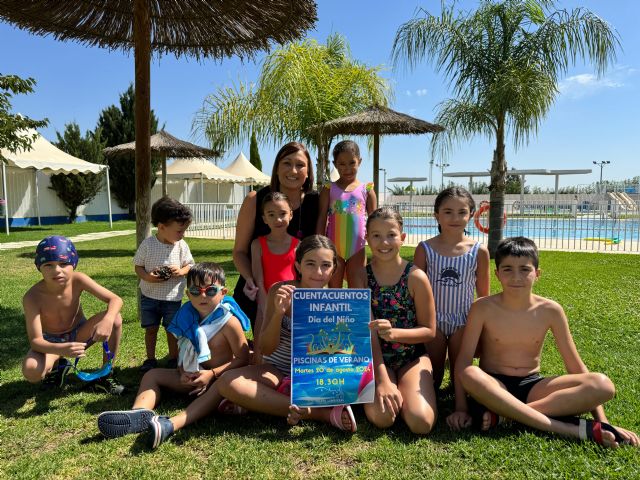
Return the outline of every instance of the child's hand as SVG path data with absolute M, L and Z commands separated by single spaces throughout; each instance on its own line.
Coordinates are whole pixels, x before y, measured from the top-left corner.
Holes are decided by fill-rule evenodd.
M 458 431 L 462 429 L 467 428 L 471 425 L 472 420 L 470 415 L 466 412 L 462 411 L 455 411 L 446 418 L 446 422 L 449 427 L 454 431 Z
M 181 269 L 179 266 L 175 265 L 172 265 L 168 266 L 171 272 L 171 276 L 174 277 L 179 277 L 184 275 L 181 273 Z
M 243 291 L 249 300 L 254 301 L 256 300 L 256 297 L 258 293 L 259 289 L 255 284 L 254 280 L 251 278 L 246 280 L 245 286 L 243 287 Z
M 193 375 L 190 384 L 193 388 L 193 390 L 189 392 L 189 395 L 194 395 L 199 396 L 204 393 L 213 379 L 213 372 L 210 370 L 201 370 Z
M 62 356 L 66 357 L 75 358 L 80 358 L 85 357 L 86 344 L 81 342 L 68 342 L 66 348 L 62 351 Z
M 275 311 L 284 315 L 291 305 L 292 296 L 295 286 L 288 284 L 282 284 L 278 289 L 274 297 L 274 303 Z
M 376 332 L 379 337 L 386 341 L 391 341 L 395 339 L 393 326 L 391 321 L 387 319 L 377 319 L 369 322 L 369 326 L 370 330 Z
M 383 413 L 388 411 L 392 413 L 393 419 L 399 414 L 403 404 L 403 399 L 396 385 L 389 381 L 379 383 L 376 387 L 376 398 L 375 400 L 379 405 Z
M 109 321 L 106 316 L 94 326 L 91 337 L 90 337 L 92 341 L 97 342 L 103 342 L 107 340 L 110 336 L 112 332 L 113 325 L 113 321 Z

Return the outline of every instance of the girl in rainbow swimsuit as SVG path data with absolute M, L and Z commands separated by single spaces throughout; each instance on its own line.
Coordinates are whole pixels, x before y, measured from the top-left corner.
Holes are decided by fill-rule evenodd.
M 354 276 L 366 264 L 365 247 L 366 224 L 367 216 L 376 209 L 377 201 L 372 183 L 362 183 L 357 178 L 357 172 L 362 161 L 357 143 L 350 140 L 346 140 L 338 143 L 333 150 L 334 164 L 340 176 L 338 180 L 324 186 L 320 196 L 320 211 L 317 229 L 318 234 L 326 235 L 335 244 L 338 255 L 338 266 L 329 284 L 330 288 L 341 288 L 346 274 L 347 283 L 351 286 Z

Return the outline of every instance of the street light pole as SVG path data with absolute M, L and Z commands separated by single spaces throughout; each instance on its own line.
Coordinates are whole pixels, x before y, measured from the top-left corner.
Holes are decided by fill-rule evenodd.
M 604 160 L 599 162 L 595 161 L 591 162 L 595 165 L 599 166 L 600 168 L 600 179 L 598 187 L 598 194 L 602 194 L 603 171 L 603 167 L 611 163 L 610 161 L 604 161 Z
M 384 178 L 383 183 L 384 181 L 383 188 L 383 192 L 384 200 L 383 204 L 386 204 L 386 195 L 387 191 L 386 184 L 387 170 L 384 168 L 379 168 L 379 172 L 380 171 L 384 172 Z M 378 203 L 380 203 L 380 199 L 378 199 Z
M 442 161 L 440 164 L 436 164 L 436 168 L 437 167 L 441 169 L 441 190 L 444 190 L 444 172 L 445 168 L 449 167 L 451 165 Z

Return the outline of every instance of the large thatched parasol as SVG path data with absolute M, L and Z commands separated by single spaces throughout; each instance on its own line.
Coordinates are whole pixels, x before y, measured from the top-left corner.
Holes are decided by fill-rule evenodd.
M 73 40 L 112 49 L 134 49 L 135 65 L 136 169 L 136 198 L 137 244 L 150 235 L 150 180 L 151 176 L 150 155 L 150 58 L 152 49 L 161 54 L 172 53 L 176 55 L 220 58 L 233 55 L 250 58 L 255 51 L 269 48 L 273 42 L 282 43 L 300 37 L 316 21 L 316 6 L 312 0 L 116 0 L 102 1 L 71 0 L 0 0 L 0 20 L 41 35 L 53 34 L 58 40 Z
M 340 135 L 374 135 L 374 158 L 373 175 L 375 192 L 377 197 L 379 192 L 379 135 L 396 134 L 414 134 L 435 133 L 445 131 L 442 126 L 424 121 L 382 106 L 374 106 L 361 112 L 326 122 L 312 127 L 310 131 L 321 134 L 326 138 L 331 138 Z
M 213 157 L 220 157 L 222 153 L 215 150 L 208 149 L 179 139 L 162 130 L 150 137 L 150 151 L 154 154 L 158 155 L 162 157 L 162 192 L 163 196 L 167 194 L 167 170 L 166 161 L 167 157 L 174 158 Z M 128 155 L 135 152 L 136 148 L 136 141 L 103 149 L 103 153 L 107 156 L 117 156 Z

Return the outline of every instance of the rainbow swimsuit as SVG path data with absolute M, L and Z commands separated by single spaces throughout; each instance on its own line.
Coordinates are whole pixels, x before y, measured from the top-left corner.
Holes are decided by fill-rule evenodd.
M 362 184 L 358 186 L 352 192 L 347 192 L 340 188 L 336 183 L 332 182 L 329 187 L 330 191 L 328 218 L 327 237 L 335 244 L 338 255 L 346 260 L 365 247 L 366 220 L 367 216 L 366 202 L 368 193 L 373 187 L 373 183 Z

